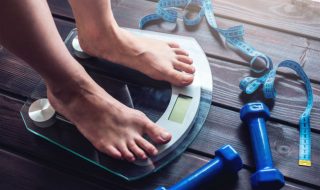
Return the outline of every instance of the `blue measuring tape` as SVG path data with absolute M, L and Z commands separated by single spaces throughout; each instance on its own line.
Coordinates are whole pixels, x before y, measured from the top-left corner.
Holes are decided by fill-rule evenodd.
M 148 23 L 152 21 L 161 20 L 173 23 L 176 23 L 178 16 L 177 8 L 185 10 L 191 6 L 195 6 L 201 8 L 193 18 L 188 18 L 186 13 L 183 17 L 184 24 L 189 26 L 198 25 L 204 16 L 208 23 L 213 30 L 218 33 L 223 40 L 234 49 L 239 51 L 250 58 L 250 66 L 251 70 L 257 73 L 265 72 L 265 74 L 259 78 L 249 77 L 242 79 L 239 86 L 241 90 L 248 94 L 253 94 L 263 83 L 263 93 L 266 98 L 276 98 L 276 92 L 274 84 L 276 73 L 279 67 L 286 67 L 294 70 L 305 84 L 307 95 L 307 107 L 301 116 L 299 121 L 300 129 L 299 161 L 299 165 L 304 166 L 311 166 L 311 138 L 310 115 L 313 105 L 313 93 L 310 81 L 303 69 L 297 62 L 289 60 L 283 61 L 274 68 L 271 58 L 255 49 L 244 41 L 243 37 L 244 35 L 244 30 L 242 25 L 236 26 L 226 29 L 218 28 L 214 14 L 213 6 L 211 0 L 160 0 L 156 6 L 156 12 L 146 16 L 141 19 L 139 24 L 140 30 Z M 257 62 L 258 58 L 264 62 L 267 69 L 263 70 L 254 69 L 253 65 Z

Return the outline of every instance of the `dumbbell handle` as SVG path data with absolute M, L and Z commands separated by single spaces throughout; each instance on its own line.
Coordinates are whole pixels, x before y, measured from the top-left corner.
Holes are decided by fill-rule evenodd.
M 160 187 L 155 190 L 193 190 L 201 184 L 207 181 L 208 180 L 213 178 L 223 170 L 224 166 L 223 160 L 221 158 L 217 157 L 216 157 L 206 164 L 197 170 L 187 177 L 183 179 L 177 183 L 173 186 L 167 189 L 164 187 Z
M 246 104 L 240 111 L 240 116 L 241 120 L 245 122 L 247 127 L 249 128 L 253 153 L 256 165 L 256 172 L 251 175 L 251 184 L 253 189 L 262 190 L 277 190 L 281 188 L 285 183 L 284 178 L 281 172 L 277 169 L 273 167 L 272 157 L 268 138 L 267 133 L 265 120 L 270 117 L 270 112 L 268 108 L 265 104 L 259 102 L 255 102 Z
M 249 128 L 252 144 L 253 151 L 257 170 L 269 168 L 273 168 L 272 154 L 271 153 L 269 142 L 266 129 L 265 119 L 263 118 L 253 118 L 248 121 L 247 125 Z

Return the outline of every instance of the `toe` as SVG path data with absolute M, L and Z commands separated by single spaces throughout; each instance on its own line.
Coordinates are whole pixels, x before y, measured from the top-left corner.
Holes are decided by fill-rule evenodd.
M 179 55 L 183 55 L 188 56 L 189 55 L 188 52 L 183 49 L 179 48 L 175 48 L 173 49 L 176 54 Z
M 169 142 L 171 139 L 171 135 L 166 131 L 162 128 L 158 126 L 152 122 L 150 121 L 145 127 L 144 131 L 152 140 L 153 141 L 158 144 L 163 144 Z
M 121 154 L 122 155 L 124 159 L 129 160 L 127 161 L 131 162 L 135 161 L 135 158 L 131 151 L 130 151 L 126 145 L 121 145 L 117 148 L 120 150 Z
M 106 146 L 104 152 L 106 153 L 110 156 L 116 159 L 118 159 L 122 158 L 122 156 L 119 150 L 112 146 Z
M 174 67 L 174 68 L 180 71 L 183 71 L 187 73 L 192 74 L 196 71 L 195 70 L 194 66 L 186 64 L 180 61 L 176 61 L 176 63 L 175 61 L 173 65 Z
M 155 147 L 154 145 L 153 145 L 145 139 L 142 137 L 138 138 L 136 141 L 137 145 L 147 152 L 150 155 L 155 156 L 158 152 L 158 151 Z
M 187 56 L 183 55 L 178 55 L 177 58 L 177 60 L 190 65 L 191 64 L 193 63 L 193 59 Z
M 141 159 L 146 159 L 147 157 L 144 151 L 137 145 L 135 141 L 132 141 L 128 143 L 128 147 L 130 151 L 131 149 L 131 153 L 132 151 L 136 156 L 137 157 Z
M 174 42 L 168 42 L 169 47 L 174 48 L 179 48 L 180 47 L 178 43 Z
M 191 74 L 175 70 L 174 68 L 168 75 L 169 75 L 169 82 L 175 85 L 180 86 L 186 86 L 192 83 L 194 78 L 195 77 Z

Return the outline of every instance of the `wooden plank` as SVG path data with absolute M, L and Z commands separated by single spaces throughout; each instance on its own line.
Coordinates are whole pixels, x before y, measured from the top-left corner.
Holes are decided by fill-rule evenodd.
M 215 59 L 209 58 L 213 80 L 213 103 L 230 108 L 234 110 L 240 110 L 243 104 L 254 101 L 263 101 L 268 105 L 271 110 L 271 116 L 273 120 L 277 120 L 283 122 L 289 122 L 296 128 L 298 128 L 299 117 L 303 112 L 306 105 L 306 99 L 304 90 L 304 87 L 300 81 L 290 80 L 282 76 L 278 76 L 276 84 L 278 96 L 275 101 L 263 98 L 262 92 L 261 91 L 254 95 L 246 95 L 242 93 L 238 86 L 239 78 L 246 76 L 249 70 L 246 66 L 238 65 Z M 320 85 L 316 84 L 312 84 L 314 92 L 315 100 L 311 116 L 311 126 L 314 131 L 319 132 L 320 122 L 319 118 L 320 116 L 319 97 L 320 89 Z M 86 65 L 86 67 L 94 70 L 98 70 L 105 74 L 104 69 L 94 64 L 82 62 Z
M 304 167 L 298 167 L 297 163 L 299 138 L 299 131 L 294 128 L 274 123 L 275 128 L 273 132 L 270 136 L 270 139 L 278 143 L 274 148 L 275 160 L 280 162 L 280 164 L 284 171 L 288 173 L 288 177 L 296 179 L 296 178 L 300 178 L 312 184 L 317 184 L 318 179 L 312 178 L 308 175 L 315 175 L 320 168 L 318 163 L 320 163 L 320 157 L 317 156 L 320 148 L 316 143 L 320 138 L 320 134 L 313 134 L 313 161 L 314 163 L 312 168 L 308 169 Z M 207 120 L 208 127 L 214 126 L 213 127 L 212 131 L 205 131 L 203 136 L 199 137 L 201 142 L 192 147 L 192 149 L 197 150 L 203 153 L 208 154 L 208 153 L 212 154 L 214 152 L 210 152 L 211 148 L 202 148 L 204 147 L 208 147 L 208 143 L 215 139 L 212 144 L 219 144 L 213 150 L 221 146 L 222 146 L 221 142 L 225 143 L 229 140 L 233 140 L 233 143 L 242 147 L 244 153 L 245 163 L 253 167 L 253 162 L 249 158 L 253 156 L 247 154 L 247 148 L 251 146 L 249 140 L 242 144 L 239 144 L 239 138 L 241 141 L 241 136 L 249 139 L 248 133 L 240 134 L 236 132 L 226 132 L 225 130 L 234 130 L 233 128 L 223 127 L 224 130 L 217 128 L 217 124 L 222 127 L 226 125 L 220 121 L 214 124 L 217 119 L 216 117 L 229 122 L 233 126 L 240 126 L 239 112 L 227 111 L 221 108 L 213 107 Z M 281 149 L 290 149 L 291 153 L 283 160 L 282 152 L 279 157 L 279 151 L 284 151 Z M 215 69 L 213 71 L 221 74 L 220 75 L 224 75 L 226 73 L 232 73 L 232 71 L 228 72 Z M 103 85 L 101 86 L 108 86 L 108 81 L 99 80 Z M 218 95 L 222 97 L 228 97 L 228 91 L 225 95 L 219 91 Z M 220 69 L 222 65 L 227 65 L 226 68 L 230 68 L 227 63 L 219 63 Z M 279 116 L 285 116 L 291 111 L 289 107 L 285 114 Z M 276 113 L 271 113 L 275 114 L 284 110 L 283 109 L 277 110 L 276 106 L 275 106 Z M 224 100 L 214 95 L 214 98 L 221 100 Z M 282 136 L 279 136 L 279 130 L 282 131 Z M 94 78 L 100 78 L 98 73 Z M 226 80 L 221 80 L 225 83 L 229 82 Z M 91 75 L 95 75 L 93 71 L 91 71 Z M 228 87 L 229 91 L 234 89 Z M 225 133 L 231 136 L 222 135 Z M 229 85 L 220 85 L 224 87 Z M 291 145 L 293 147 L 288 147 L 287 145 Z M 243 100 L 248 101 L 244 97 Z M 240 136 L 235 136 L 236 133 Z M 239 129 L 244 131 L 246 129 Z M 95 64 L 89 64 L 92 66 Z M 315 179 L 315 181 L 311 180 Z
M 208 130 L 204 130 L 201 134 L 192 147 L 192 149 L 199 150 L 200 152 L 212 154 L 215 149 L 222 145 L 221 142 L 226 143 L 230 143 L 237 148 L 241 152 L 246 164 L 253 166 L 252 160 L 250 160 L 251 154 L 247 155 L 249 145 L 248 141 L 243 144 L 239 143 L 238 137 L 234 136 L 234 134 L 238 134 L 237 131 L 230 132 L 220 131 L 222 127 L 229 126 L 239 126 L 240 124 L 238 113 L 229 111 L 225 112 L 219 108 L 213 107 L 208 118 L 208 122 L 205 129 L 211 128 Z M 307 181 L 311 180 L 310 184 L 315 182 L 313 180 L 320 181 L 316 178 L 312 178 L 307 174 L 313 175 L 317 172 L 319 165 L 316 163 L 320 163 L 317 156 L 314 160 L 312 170 L 305 168 L 298 167 L 296 163 L 298 148 L 298 132 L 294 129 L 277 124 L 274 124 L 277 126 L 275 130 L 274 135 L 270 135 L 270 138 L 277 142 L 281 143 L 276 145 L 273 149 L 274 155 L 277 155 L 275 160 L 280 162 L 279 167 L 283 171 L 287 172 L 286 175 L 293 178 L 298 176 Z M 318 155 L 318 148 L 315 143 L 319 140 L 319 136 L 313 136 L 313 156 Z M 282 152 L 287 150 L 291 150 L 286 159 L 281 158 L 283 157 Z M 285 130 L 281 128 L 287 129 L 282 133 L 284 136 L 273 136 L 278 134 L 279 130 L 281 131 Z M 220 118 L 228 122 L 228 124 L 223 123 L 219 120 L 216 122 L 212 122 Z M 7 107 L 3 107 L 4 110 L 12 108 L 12 105 Z M 23 137 L 20 143 L 24 144 L 25 137 Z M 9 116 L 5 112 L 0 115 Z M 222 134 L 227 134 L 232 135 L 227 137 Z M 219 70 L 215 69 L 214 72 L 219 72 Z M 213 146 L 208 147 L 208 144 L 212 144 Z M 1 102 L 1 105 L 5 105 L 5 104 Z M 237 120 L 236 122 L 232 122 L 233 120 Z M 216 127 L 220 125 L 220 129 Z M 12 132 L 12 134 L 16 134 L 16 132 Z M 216 108 L 220 111 L 215 111 Z M 233 139 L 232 143 L 229 141 Z M 297 170 L 291 168 L 298 168 Z M 242 136 L 241 132 L 239 136 Z M 282 140 L 286 138 L 286 141 Z M 285 144 L 281 144 L 282 141 Z M 241 148 L 237 147 L 241 145 Z M 288 147 L 289 144 L 292 147 Z M 215 97 L 218 99 L 220 97 Z M 212 142 L 213 138 L 215 140 Z M 224 130 L 228 130 L 227 128 Z M 226 88 L 229 89 L 233 88 Z M 226 96 L 219 96 L 222 97 Z
M 248 0 L 231 0 L 227 1 L 217 0 L 213 3 L 215 14 L 219 19 L 219 17 L 240 22 L 241 23 L 246 23 L 271 29 L 272 30 L 280 31 L 298 36 L 306 37 L 305 47 L 306 50 L 312 50 L 318 52 L 320 51 L 319 47 L 320 34 L 319 36 L 320 26 L 320 2 L 311 0 L 307 0 L 303 1 L 299 0 L 280 0 L 282 1 L 273 0 L 269 1 L 265 0 L 252 1 Z M 151 1 L 157 2 L 157 0 L 148 0 Z M 294 46 L 298 46 L 300 45 L 292 44 Z M 310 44 L 310 39 L 313 39 Z M 312 48 L 312 46 L 316 47 L 318 48 Z
M 312 167 L 304 167 L 298 166 L 299 138 L 299 131 L 290 127 L 273 122 L 267 122 L 267 129 L 272 153 L 275 167 L 277 167 L 286 177 L 291 178 L 315 185 L 320 186 L 320 178 L 319 174 L 320 170 L 320 146 L 318 142 L 320 141 L 320 135 L 313 133 L 312 136 Z M 189 148 L 208 154 L 214 154 L 214 150 L 226 143 L 228 143 L 234 147 L 239 153 L 244 163 L 252 167 L 254 166 L 253 156 L 251 146 L 249 132 L 246 127 L 242 123 L 239 117 L 239 113 L 214 106 L 213 106 L 201 132 L 194 142 Z
M 320 40 L 320 34 L 319 36 L 320 26 L 320 5 L 319 1 L 307 0 L 302 1 L 300 0 L 260 0 L 256 1 L 244 0 L 232 0 L 226 1 L 220 0 L 216 0 L 214 3 L 216 15 L 226 18 L 236 20 L 243 22 L 250 23 L 280 31 L 284 31 L 290 33 L 301 36 L 315 39 Z
M 239 79 L 249 74 L 249 70 L 248 67 L 210 58 L 211 67 L 213 78 L 214 89 L 213 98 L 213 102 L 225 105 L 233 108 L 240 109 L 243 103 L 253 100 L 261 100 L 265 101 L 260 94 L 253 96 L 243 95 L 238 87 Z M 0 80 L 1 80 L 0 87 L 5 90 L 25 96 L 31 95 L 30 94 L 38 82 L 39 76 L 32 69 L 17 58 L 3 49 L 0 71 L 1 75 Z M 305 94 L 301 83 L 279 76 L 277 84 L 277 89 L 278 95 L 276 101 L 273 106 L 272 113 L 272 117 L 276 119 L 286 121 L 297 125 L 299 116 L 303 112 L 305 105 Z M 320 120 L 318 120 L 320 111 L 319 104 L 320 99 L 318 96 L 320 89 L 319 85 L 313 83 L 313 87 L 315 94 L 315 102 L 311 117 L 311 125 L 314 130 L 319 130 Z M 65 38 L 69 31 L 74 27 L 73 23 L 68 22 L 57 19 L 55 20 L 62 38 Z M 225 72 L 228 73 L 228 77 L 226 78 Z
M 274 104 L 271 101 L 263 99 L 261 93 L 251 96 L 242 94 L 238 86 L 239 80 L 245 76 L 248 76 L 250 72 L 248 67 L 241 65 L 229 63 L 225 61 L 209 58 L 213 79 L 213 102 L 219 104 L 227 106 L 234 109 L 240 109 L 244 103 L 254 100 L 260 100 L 268 102 L 269 106 L 273 106 L 272 113 L 272 118 L 292 123 L 298 126 L 298 118 L 303 111 L 306 103 L 305 94 L 302 84 L 298 81 L 286 79 L 288 77 L 278 76 L 276 85 L 278 95 Z M 32 92 L 40 77 L 31 69 L 11 54 L 5 53 L 0 65 L 0 88 L 18 94 L 25 96 L 28 96 Z M 319 117 L 320 113 L 319 101 L 320 87 L 318 84 L 312 84 L 315 98 L 315 102 L 311 117 L 311 125 L 314 130 L 319 131 L 320 123 Z M 58 19 L 55 20 L 62 38 L 65 38 L 69 31 L 76 26 L 72 23 Z M 224 74 L 228 72 L 228 76 Z
M 18 58 L 18 57 L 11 53 L 0 45 L 0 89 L 12 93 L 27 97 L 30 95 L 40 80 L 40 75 L 22 60 Z M 58 23 L 61 28 L 68 27 L 67 29 L 63 30 L 64 29 L 59 30 L 61 37 L 65 39 L 70 30 L 71 25 L 65 24 L 65 21 L 59 19 L 55 19 L 55 22 Z
M 68 174 L 38 163 L 0 149 L 0 163 L 1 167 L 0 178 L 0 188 L 9 190 L 10 189 L 22 189 L 26 190 L 28 189 L 32 190 L 37 189 L 78 189 L 82 190 L 89 189 L 93 189 L 102 190 L 103 188 L 91 183 L 87 182 L 86 179 L 81 179 L 69 174 Z
M 231 0 L 227 1 L 217 0 L 213 2 L 215 14 L 216 16 L 245 23 L 249 23 L 255 25 L 289 33 L 300 36 L 318 40 L 320 39 L 319 30 L 320 32 L 320 4 L 318 1 L 308 0 L 268 0 L 259 0 L 253 2 L 249 0 Z M 151 1 L 157 2 L 157 0 L 148 0 Z
M 0 50 L 0 88 L 9 92 L 17 94 L 24 96 L 28 96 L 32 93 L 33 89 L 34 86 L 39 82 L 40 78 L 40 76 L 30 67 L 24 62 L 2 47 Z
M 278 63 L 283 60 L 290 59 L 297 61 L 304 65 L 304 69 L 311 79 L 316 81 L 320 81 L 320 77 L 314 69 L 314 67 L 320 67 L 320 64 L 318 60 L 320 56 L 320 49 L 319 42 L 314 40 L 282 32 L 272 30 L 249 24 L 244 24 L 246 33 L 245 37 L 246 41 L 257 49 L 267 54 L 273 59 L 274 63 Z M 178 24 L 178 28 L 172 31 L 172 26 L 167 23 L 164 23 L 156 25 L 150 25 L 145 29 L 156 31 L 195 37 L 206 53 L 220 59 L 229 60 L 242 64 L 249 65 L 240 56 L 228 48 L 224 48 L 214 36 L 208 27 L 204 20 L 198 27 L 190 28 L 185 27 L 179 19 Z M 112 3 L 114 15 L 120 26 L 132 28 L 138 28 L 138 23 L 140 18 L 147 14 L 154 12 L 155 8 L 155 3 L 149 1 L 141 0 L 123 1 L 113 0 Z M 73 19 L 72 11 L 67 1 L 57 1 L 49 0 L 48 2 L 51 9 L 54 14 Z M 234 21 L 219 17 L 217 17 L 218 26 L 225 28 L 241 24 L 240 22 Z
M 268 99 L 264 99 L 261 91 L 253 95 L 246 95 L 242 93 L 238 86 L 239 80 L 250 73 L 249 68 L 242 65 L 238 65 L 215 59 L 209 58 L 213 79 L 213 102 L 219 104 L 229 106 L 238 110 L 246 103 L 253 101 L 261 101 L 266 102 L 271 110 L 271 117 L 275 119 L 292 123 L 298 127 L 299 118 L 306 106 L 306 97 L 303 84 L 299 81 L 293 80 L 283 76 L 278 76 L 275 83 L 277 92 L 277 96 L 275 101 Z M 314 95 L 314 106 L 311 115 L 311 126 L 315 131 L 319 131 L 320 123 L 319 117 L 320 117 L 319 97 L 320 91 L 320 85 L 312 83 Z
M 0 95 L 0 126 L 1 124 L 0 132 L 1 136 L 0 141 L 0 146 L 18 153 L 18 154 L 33 160 L 32 165 L 39 165 L 34 162 L 40 163 L 45 168 L 49 168 L 48 170 L 54 170 L 54 173 L 65 173 L 62 177 L 66 175 L 84 179 L 91 184 L 95 184 L 99 186 L 114 189 L 153 189 L 161 185 L 170 186 L 206 163 L 210 159 L 190 153 L 185 153 L 179 158 L 155 174 L 140 180 L 132 182 L 126 182 L 110 175 L 101 169 L 81 159 L 34 135 L 26 130 L 22 120 L 19 115 L 19 111 L 22 105 L 20 101 L 5 97 Z M 250 172 L 244 168 L 239 173 L 238 179 L 233 180 L 223 181 L 214 183 L 215 189 L 223 187 L 223 189 L 250 189 Z M 21 179 L 29 179 L 42 174 L 44 184 L 51 183 L 50 179 L 44 179 L 56 174 L 46 175 L 39 173 L 31 174 L 35 171 L 30 167 L 21 165 L 18 167 L 22 171 L 14 176 L 22 174 L 18 181 L 15 177 L 16 184 L 30 184 L 26 182 Z M 10 175 L 9 179 L 13 175 L 11 171 L 12 167 L 7 168 L 7 161 L 2 160 L 7 158 L 1 157 L 0 162 L 1 168 L 6 168 L 5 173 L 2 175 Z M 309 189 L 306 187 L 287 181 L 286 186 L 282 189 Z M 226 139 L 225 144 L 232 144 L 234 141 Z M 212 144 L 210 147 L 215 150 L 216 145 Z M 217 138 L 214 134 L 211 138 Z M 75 183 L 70 180 L 69 184 Z M 48 169 L 41 169 L 42 172 Z M 64 184 L 60 181 L 56 183 Z M 3 183 L 0 183 L 1 188 Z M 220 129 L 222 126 L 218 126 Z M 241 147 L 237 147 L 239 150 Z M 38 185 L 36 182 L 34 185 Z M 10 161 L 15 159 L 10 159 Z M 202 189 L 207 189 L 203 187 Z
M 13 136 L 10 136 L 11 137 L 7 139 L 7 143 L 6 146 L 12 146 L 8 141 L 13 139 Z M 6 119 L 8 116 L 9 115 L 5 112 L 2 112 L 4 113 L 0 115 L 3 115 Z M 4 107 L 3 110 L 7 110 L 8 109 L 10 110 L 11 107 L 9 105 L 8 107 Z M 10 127 L 13 127 L 11 126 L 15 124 L 14 123 L 8 122 L 7 125 L 9 126 L 10 123 Z M 25 143 L 24 138 L 19 137 L 21 142 Z M 10 133 L 13 135 L 17 134 L 16 133 L 11 131 L 9 130 L 9 134 Z M 1 103 L 9 101 L 7 100 L 9 99 L 4 99 L 4 101 L 0 103 L 2 104 L 0 105 L 5 105 Z M 22 152 L 25 154 L 30 154 L 30 153 L 24 150 Z M 32 155 L 36 155 L 37 157 L 37 154 L 35 154 L 37 149 L 35 149 L 33 153 L 32 154 Z M 19 125 L 21 131 L 21 126 L 23 129 L 23 126 Z M 38 141 L 35 143 L 39 143 L 39 140 L 35 140 Z M 8 131 L 9 127 L 7 129 L 4 130 Z M 0 133 L 3 134 L 8 134 L 8 133 Z M 180 165 L 181 168 L 184 165 Z M 18 149 L 16 146 L 15 149 Z M 211 137 L 209 138 L 213 138 L 215 137 Z M 41 143 L 44 141 L 40 141 Z M 65 160 L 61 160 L 62 162 Z M 50 161 L 49 157 L 48 160 Z M 10 113 L 9 116 L 10 118 Z M 26 146 L 29 144 L 25 145 Z M 291 130 L 293 130 L 292 128 Z M 7 135 L 3 135 L 5 136 Z M 316 139 L 318 139 L 317 137 Z M 34 146 L 33 148 L 35 148 Z M 47 148 L 46 146 L 45 148 Z M 47 151 L 46 153 L 48 153 Z M 191 163 L 193 163 L 192 161 Z M 2 107 L 1 108 L 2 110 Z
M 261 93 L 256 95 L 252 96 L 242 94 L 238 86 L 239 81 L 245 76 L 250 76 L 250 69 L 244 65 L 233 64 L 228 62 L 210 58 L 209 61 L 210 61 L 213 78 L 213 102 L 229 106 L 233 108 L 240 109 L 243 103 L 254 100 L 261 100 L 269 102 L 271 106 L 273 106 L 272 113 L 272 117 L 278 120 L 282 120 L 288 122 L 298 125 L 300 114 L 304 111 L 306 103 L 304 88 L 300 82 L 297 82 L 294 76 L 292 81 L 288 79 L 291 75 L 281 76 L 277 77 L 276 87 L 278 95 L 275 103 L 273 104 L 270 101 L 263 99 Z M 144 15 L 146 6 L 152 2 L 141 3 L 141 5 L 135 9 L 132 8 L 138 0 L 133 1 L 118 1 L 113 4 L 116 15 L 118 15 L 118 21 L 125 26 L 134 27 L 134 23 L 137 23 L 139 16 L 132 17 L 132 15 L 124 14 L 118 14 L 119 11 L 127 12 L 138 11 L 131 14 Z M 320 86 L 317 84 L 312 84 L 315 98 L 315 102 L 311 117 L 311 125 L 314 130 L 319 130 L 320 122 L 317 118 L 319 118 L 319 100 L 318 95 L 320 90 Z M 57 10 L 58 13 L 67 16 L 71 14 L 66 1 L 49 1 L 53 11 Z M 58 28 L 61 32 L 69 27 L 71 29 L 74 25 L 65 22 L 61 24 L 57 22 Z M 318 47 L 311 46 L 308 54 L 312 55 L 317 58 L 317 54 L 314 49 Z M 208 39 L 198 35 L 203 41 L 208 41 Z M 204 47 L 205 50 L 209 49 L 215 46 L 207 46 Z M 312 65 L 313 71 L 316 71 L 316 65 Z M 197 33 L 202 32 L 202 30 L 198 30 Z M 135 18 L 135 22 L 131 20 Z M 224 54 L 221 50 L 220 54 Z M 225 73 L 229 73 L 226 77 Z M 205 46 L 207 43 L 203 42 Z

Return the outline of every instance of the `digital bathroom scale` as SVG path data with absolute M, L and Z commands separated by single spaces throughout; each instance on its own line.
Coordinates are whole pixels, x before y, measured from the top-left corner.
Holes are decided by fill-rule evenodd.
M 187 51 L 193 60 L 193 64 L 196 70 L 193 83 L 185 87 L 177 87 L 165 82 L 154 80 L 137 71 L 104 60 L 89 56 L 82 51 L 79 45 L 77 34 L 77 29 L 73 29 L 67 37 L 65 43 L 71 54 L 82 64 L 93 79 L 110 94 L 119 101 L 128 106 L 141 111 L 159 126 L 164 128 L 173 135 L 169 143 L 162 145 L 155 145 L 158 149 L 158 155 L 144 160 L 138 160 L 132 163 L 125 161 L 114 159 L 100 152 L 93 147 L 89 141 L 85 139 L 72 123 L 59 114 L 53 114 L 51 109 L 45 110 L 47 105 L 43 104 L 42 108 L 37 111 L 42 116 L 50 115 L 50 120 L 44 125 L 40 125 L 28 112 L 42 105 L 39 99 L 46 98 L 46 87 L 44 81 L 41 80 L 30 97 L 23 106 L 20 112 L 27 129 L 31 132 L 99 167 L 127 180 L 135 180 L 157 171 L 182 153 L 190 144 L 195 138 L 201 129 L 211 106 L 212 94 L 212 78 L 210 66 L 206 56 L 202 49 L 194 38 L 154 32 L 131 29 L 126 29 L 134 34 L 160 40 L 177 42 L 181 47 Z M 37 106 L 30 105 L 38 99 Z

